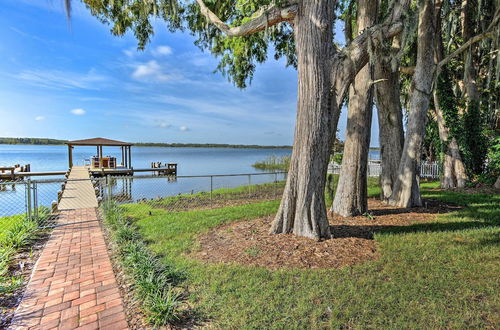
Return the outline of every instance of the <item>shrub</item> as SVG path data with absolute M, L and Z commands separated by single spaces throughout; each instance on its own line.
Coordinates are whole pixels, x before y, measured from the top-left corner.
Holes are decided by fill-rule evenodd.
M 123 217 L 121 210 L 115 203 L 104 205 L 105 224 L 110 231 L 112 240 L 115 246 L 119 262 L 123 267 L 128 279 L 133 285 L 134 295 L 145 313 L 147 322 L 151 325 L 157 327 L 164 326 L 178 320 L 181 315 L 182 300 L 181 289 L 174 286 L 185 277 L 183 273 L 165 264 L 155 255 L 151 252 L 143 241 L 140 234 L 131 219 Z

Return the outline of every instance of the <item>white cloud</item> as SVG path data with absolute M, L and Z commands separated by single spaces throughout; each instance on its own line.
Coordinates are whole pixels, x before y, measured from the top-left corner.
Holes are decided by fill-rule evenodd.
M 172 125 L 165 122 L 162 122 L 158 124 L 159 127 L 164 128 L 168 128 L 172 126 Z
M 175 79 L 181 79 L 178 75 L 164 73 L 162 68 L 156 60 L 152 60 L 147 63 L 136 65 L 134 72 L 132 73 L 132 77 L 137 80 L 150 80 L 158 82 L 163 82 Z
M 43 116 L 36 116 L 35 119 L 36 121 L 40 121 L 45 119 L 45 117 Z
M 135 54 L 136 53 L 133 48 L 128 49 L 124 50 L 123 49 L 123 53 L 128 57 L 133 57 Z
M 18 74 L 12 75 L 13 77 L 27 82 L 33 85 L 41 87 L 57 89 L 97 89 L 101 88 L 95 84 L 108 80 L 107 77 L 96 73 L 95 70 L 91 69 L 86 74 L 57 70 L 24 70 Z
M 180 130 L 186 132 L 184 131 L 189 131 L 190 129 L 186 126 L 180 126 L 179 130 L 180 128 Z
M 173 52 L 171 47 L 164 45 L 163 46 L 159 46 L 152 51 L 153 55 L 158 57 L 160 56 L 164 56 L 171 55 Z
M 70 112 L 75 115 L 82 115 L 86 114 L 86 111 L 83 109 L 80 108 L 76 109 L 72 109 Z

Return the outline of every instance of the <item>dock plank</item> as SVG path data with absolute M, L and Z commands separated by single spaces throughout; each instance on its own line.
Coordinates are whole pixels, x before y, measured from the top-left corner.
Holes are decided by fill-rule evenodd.
M 58 207 L 59 210 L 70 210 L 90 208 L 95 208 L 99 206 L 95 195 L 95 191 L 91 181 L 88 169 L 83 166 L 76 166 L 72 168 Z

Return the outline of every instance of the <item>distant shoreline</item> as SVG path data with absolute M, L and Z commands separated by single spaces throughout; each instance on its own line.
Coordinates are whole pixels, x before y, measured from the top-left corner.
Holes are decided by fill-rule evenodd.
M 158 143 L 153 142 L 149 143 L 134 143 L 134 147 L 156 147 L 179 148 L 223 148 L 246 149 L 292 149 L 292 146 L 275 146 L 253 145 L 227 144 L 203 143 Z M 8 138 L 0 137 L 0 144 L 9 145 L 64 145 L 68 140 L 63 140 L 43 138 Z

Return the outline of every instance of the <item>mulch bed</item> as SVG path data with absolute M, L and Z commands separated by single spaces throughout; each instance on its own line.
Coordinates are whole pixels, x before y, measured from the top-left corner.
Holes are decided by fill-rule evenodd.
M 459 208 L 431 201 L 426 201 L 426 207 L 405 209 L 387 205 L 378 200 L 370 199 L 368 203 L 369 209 L 369 215 L 344 218 L 337 215 L 328 215 L 333 235 L 332 239 L 317 241 L 289 234 L 269 235 L 269 229 L 274 216 L 268 216 L 252 220 L 226 224 L 198 237 L 200 248 L 196 251 L 191 252 L 191 256 L 204 262 L 211 263 L 235 263 L 245 265 L 261 266 L 273 270 L 283 268 L 318 269 L 325 268 L 339 268 L 360 263 L 378 258 L 377 244 L 373 239 L 374 232 L 383 228 L 401 226 L 430 221 L 435 218 L 437 214 L 449 212 Z

